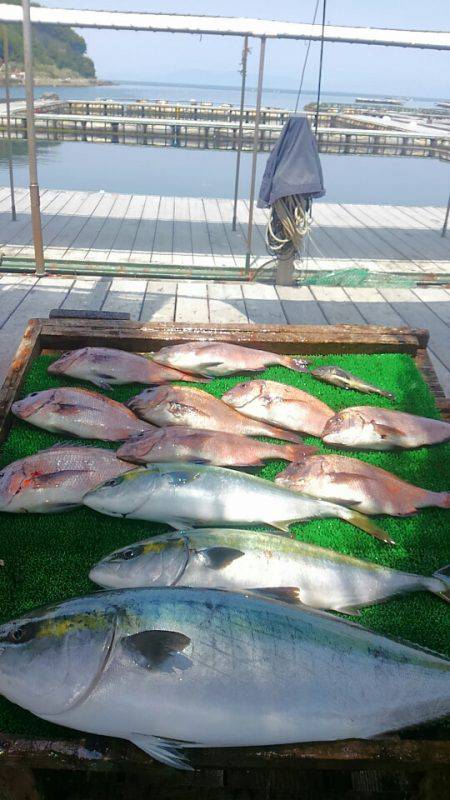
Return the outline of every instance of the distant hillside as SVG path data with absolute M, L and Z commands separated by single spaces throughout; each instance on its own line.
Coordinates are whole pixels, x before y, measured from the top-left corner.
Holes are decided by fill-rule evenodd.
M 33 51 L 36 76 L 59 79 L 72 78 L 95 79 L 96 75 L 93 61 L 86 54 L 86 44 L 83 38 L 68 27 L 52 25 L 33 26 Z M 23 68 L 23 41 L 21 24 L 12 24 L 8 26 L 9 46 L 9 57 L 11 64 L 11 71 Z M 21 0 L 2 0 L 5 2 L 16 5 L 21 5 Z M 3 58 L 3 42 L 0 36 L 0 57 Z

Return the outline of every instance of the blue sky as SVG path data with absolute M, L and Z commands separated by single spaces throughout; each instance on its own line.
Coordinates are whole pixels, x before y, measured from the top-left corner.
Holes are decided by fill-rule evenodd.
M 185 81 L 238 84 L 238 72 L 242 43 L 237 37 L 204 37 L 181 35 L 83 30 L 89 53 L 95 62 L 98 76 L 112 79 Z M 450 97 L 450 53 L 357 45 L 327 44 L 325 48 L 323 82 L 324 92 L 349 91 L 431 97 Z M 276 3 L 259 0 L 222 0 L 174 0 L 155 2 L 115 0 L 40 0 L 41 4 L 54 7 L 165 12 L 257 17 L 305 22 L 312 22 L 315 0 L 280 0 Z M 430 30 L 448 30 L 450 26 L 449 0 L 407 0 L 380 0 L 369 2 L 362 0 L 327 0 L 327 23 L 394 28 L 412 28 Z M 266 86 L 297 88 L 306 49 L 305 42 L 268 41 L 266 62 Z M 316 86 L 319 44 L 312 44 L 303 87 L 310 89 Z M 250 86 L 256 82 L 256 57 L 258 46 L 255 40 L 249 62 Z

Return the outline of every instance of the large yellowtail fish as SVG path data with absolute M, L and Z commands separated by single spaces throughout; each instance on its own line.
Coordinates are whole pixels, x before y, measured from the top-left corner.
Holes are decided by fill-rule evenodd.
M 335 414 L 331 408 L 314 396 L 295 387 L 268 380 L 256 380 L 238 384 L 223 395 L 222 399 L 225 403 L 246 416 L 278 425 L 284 428 L 317 436 L 321 435 L 326 423 Z
M 420 488 L 401 479 L 387 471 L 358 459 L 334 454 L 307 456 L 298 462 L 290 465 L 276 477 L 275 482 L 279 485 L 306 494 L 355 508 L 365 514 L 386 514 L 397 516 L 413 514 L 420 508 L 433 506 L 450 509 L 450 492 L 436 492 Z
M 125 518 L 164 522 L 175 528 L 194 527 L 257 525 L 267 525 L 287 532 L 292 523 L 317 518 L 337 517 L 386 542 L 392 543 L 390 537 L 367 517 L 351 509 L 290 491 L 261 478 L 226 468 L 182 463 L 168 464 L 160 463 L 137 469 L 106 483 L 85 495 L 83 502 L 89 507 L 106 514 Z
M 96 439 L 107 441 L 121 441 L 136 433 L 153 428 L 149 424 L 135 416 L 126 406 L 102 395 L 85 389 L 68 387 L 62 387 L 32 393 L 23 399 L 13 403 L 11 410 L 15 416 L 45 430 L 63 435 L 68 434 L 79 438 Z
M 204 429 L 220 431 L 243 435 L 263 435 L 295 442 L 301 441 L 299 436 L 274 426 L 248 418 L 231 408 L 219 399 L 198 388 L 174 385 L 145 390 L 127 402 L 128 407 L 140 417 L 145 420 L 159 426 L 180 426 L 198 429 Z
M 133 465 L 118 459 L 113 451 L 97 447 L 86 447 L 67 444 L 58 444 L 51 448 L 43 450 L 3 467 L 0 472 L 0 512 L 33 512 L 46 513 L 66 510 L 81 505 L 84 494 L 105 481 L 116 477 L 133 468 Z
M 165 347 L 154 353 L 154 360 L 162 364 L 194 374 L 209 377 L 225 376 L 243 372 L 263 371 L 267 367 L 273 365 L 281 365 L 298 372 L 306 372 L 307 362 L 302 359 L 225 342 L 198 342 L 194 341 Z
M 150 586 L 188 586 L 234 590 L 255 589 L 262 587 L 274 589 L 274 595 L 321 609 L 328 609 L 356 615 L 359 608 L 388 600 L 395 596 L 418 591 L 428 591 L 449 602 L 450 598 L 450 569 L 445 568 L 428 577 L 392 569 L 311 544 L 268 532 L 209 528 L 169 533 L 142 541 L 117 550 L 104 558 L 91 569 L 89 578 L 102 587 L 117 589 Z
M 129 438 L 117 451 L 117 456 L 139 464 L 182 461 L 227 466 L 259 466 L 264 464 L 267 459 L 283 459 L 289 461 L 298 461 L 302 458 L 315 452 L 317 448 L 302 444 L 277 444 L 273 442 L 263 442 L 238 434 L 226 432 L 197 429 L 180 426 L 171 426 L 164 428 L 141 433 Z
M 48 367 L 48 373 L 56 375 L 62 375 L 88 381 L 103 389 L 108 390 L 114 385 L 121 385 L 131 383 L 138 383 L 154 385 L 164 384 L 174 380 L 191 382 L 196 381 L 204 382 L 204 380 L 157 363 L 141 355 L 118 349 L 99 347 L 86 347 L 81 349 L 70 351 L 65 353 Z
M 35 611 L 0 626 L 0 694 L 46 720 L 81 731 L 129 740 L 160 762 L 189 770 L 188 751 L 194 748 L 256 746 L 366 738 L 441 718 L 450 713 L 450 660 L 422 648 L 397 641 L 330 614 L 269 599 L 257 593 L 174 587 L 121 590 L 94 594 Z
M 396 448 L 414 448 L 441 443 L 450 440 L 450 424 L 446 422 L 414 415 L 407 413 L 370 406 L 355 406 L 340 411 L 328 420 L 322 434 L 322 438 L 325 444 L 359 449 L 390 450 Z

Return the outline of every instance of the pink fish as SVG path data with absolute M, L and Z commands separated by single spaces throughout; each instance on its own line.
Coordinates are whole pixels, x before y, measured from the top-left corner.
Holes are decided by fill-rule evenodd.
M 51 448 L 40 451 L 32 455 L 9 464 L 0 471 L 0 511 L 11 512 L 31 512 L 46 513 L 66 510 L 81 505 L 83 496 L 89 491 L 106 481 L 117 477 L 134 468 L 134 465 L 118 459 L 112 450 L 66 444 L 58 444 Z
M 221 400 L 200 389 L 192 387 L 171 385 L 146 390 L 130 400 L 127 405 L 140 417 L 159 426 L 166 426 L 177 425 L 191 428 L 213 430 L 245 435 L 263 435 L 295 442 L 300 442 L 299 437 L 280 428 L 269 425 L 247 418 L 228 406 Z
M 244 415 L 278 425 L 284 428 L 317 436 L 321 435 L 326 423 L 334 414 L 333 410 L 314 396 L 295 387 L 268 380 L 256 380 L 236 385 L 222 396 L 222 400 Z
M 88 381 L 104 389 L 110 389 L 112 385 L 121 385 L 134 382 L 143 384 L 156 385 L 164 384 L 174 380 L 190 382 L 207 382 L 207 379 L 197 378 L 175 369 L 157 363 L 141 355 L 117 349 L 98 347 L 87 347 L 65 353 L 48 367 L 48 373 L 58 375 L 64 375 Z
M 396 448 L 413 448 L 440 443 L 450 440 L 450 424 L 443 421 L 413 415 L 408 413 L 369 406 L 360 406 L 345 409 L 337 413 L 328 420 L 322 434 L 323 441 L 327 444 L 360 449 L 389 450 Z
M 299 463 L 290 464 L 285 470 L 277 475 L 275 482 L 279 485 L 318 498 L 353 508 L 365 514 L 387 514 L 395 516 L 409 515 L 421 508 L 433 506 L 450 509 L 450 492 L 437 492 L 426 490 L 409 483 L 382 469 L 357 459 L 339 455 L 327 454 L 302 458 Z
M 261 371 L 271 365 L 281 365 L 298 372 L 306 372 L 307 362 L 302 359 L 225 342 L 194 342 L 196 341 L 164 347 L 153 354 L 154 360 L 158 362 L 193 374 L 211 377 L 223 376 L 248 371 Z
M 122 441 L 132 435 L 153 427 L 139 419 L 124 405 L 94 392 L 85 389 L 68 387 L 61 387 L 32 393 L 23 399 L 13 403 L 11 410 L 17 417 L 39 427 L 55 433 L 72 435 L 80 438 L 97 439 L 108 441 Z
M 226 432 L 196 429 L 185 427 L 172 426 L 153 431 L 145 432 L 129 438 L 117 451 L 117 456 L 139 464 L 177 461 L 203 463 L 221 466 L 259 466 L 264 464 L 265 460 L 273 458 L 295 461 L 315 452 L 316 448 L 301 444 L 287 444 L 281 445 L 271 442 L 262 442 L 242 435 Z

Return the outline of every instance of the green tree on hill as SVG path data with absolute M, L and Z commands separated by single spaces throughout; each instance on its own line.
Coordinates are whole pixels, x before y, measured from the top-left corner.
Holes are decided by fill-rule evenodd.
M 93 61 L 86 54 L 86 44 L 83 38 L 70 28 L 56 25 L 39 25 L 33 27 L 33 53 L 36 73 L 42 73 L 49 76 L 58 77 L 58 74 L 70 73 L 85 78 L 95 78 L 95 69 Z M 23 41 L 21 24 L 9 24 L 8 28 L 9 48 L 9 57 L 11 64 L 23 66 Z M 10 4 L 21 5 L 21 0 L 2 0 Z M 3 58 L 3 41 L 0 37 L 0 57 Z

